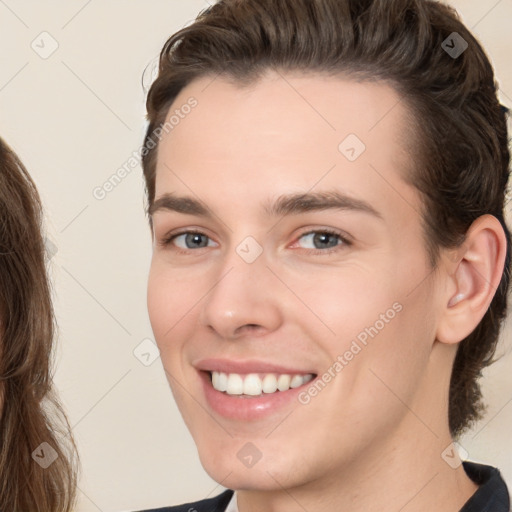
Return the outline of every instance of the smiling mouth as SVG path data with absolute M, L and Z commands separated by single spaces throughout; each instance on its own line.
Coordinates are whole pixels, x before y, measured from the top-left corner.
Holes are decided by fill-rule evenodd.
M 242 374 L 234 373 L 227 373 L 216 371 L 209 372 L 211 383 L 214 389 L 225 394 L 240 397 L 256 397 L 279 393 L 300 387 L 309 382 L 315 377 L 315 374 L 285 374 L 267 373 L 263 374 L 257 373 Z

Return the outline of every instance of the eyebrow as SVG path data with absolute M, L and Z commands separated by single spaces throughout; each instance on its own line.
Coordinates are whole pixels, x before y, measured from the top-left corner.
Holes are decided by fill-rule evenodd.
M 345 210 L 366 213 L 383 220 L 382 215 L 370 204 L 362 200 L 351 197 L 338 191 L 327 191 L 325 192 L 313 192 L 281 195 L 276 199 L 268 201 L 262 207 L 266 215 L 274 217 L 305 213 L 313 211 L 334 210 Z M 153 202 L 148 211 L 149 216 L 153 216 L 158 211 L 165 210 L 208 218 L 212 218 L 213 214 L 204 204 L 195 198 L 168 193 L 163 195 Z

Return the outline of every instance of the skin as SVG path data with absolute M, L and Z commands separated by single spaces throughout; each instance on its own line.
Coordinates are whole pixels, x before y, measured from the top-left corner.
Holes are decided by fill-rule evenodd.
M 487 309 L 503 268 L 505 240 L 495 218 L 485 215 L 472 226 L 465 244 L 456 251 L 442 251 L 436 272 L 430 266 L 421 229 L 421 197 L 402 177 L 414 167 L 414 159 L 407 150 L 407 108 L 393 89 L 382 82 L 360 83 L 343 78 L 269 72 L 255 84 L 244 88 L 218 77 L 199 78 L 181 91 L 170 112 L 194 96 L 199 104 L 189 115 L 161 139 L 158 154 L 155 200 L 169 193 L 196 198 L 211 212 L 211 217 L 180 213 L 162 207 L 153 211 L 153 255 L 148 286 L 148 310 L 165 371 L 181 413 L 195 441 L 204 470 L 222 485 L 237 490 L 240 512 L 263 510 L 286 512 L 323 510 L 382 511 L 459 510 L 476 489 L 460 466 L 453 470 L 440 455 L 452 442 L 448 427 L 448 385 L 458 342 L 476 326 Z M 349 349 L 353 340 L 397 302 L 403 309 L 305 406 L 296 400 L 257 420 L 227 419 L 216 413 L 207 403 L 195 364 L 202 358 L 269 361 L 322 374 Z M 379 215 L 352 209 L 327 209 L 271 216 L 262 207 L 284 194 L 335 191 L 368 203 Z M 351 133 L 365 143 L 366 150 L 351 163 L 337 147 Z M 256 239 L 264 252 L 252 263 L 246 263 L 235 250 L 248 235 Z M 166 237 L 192 229 L 202 231 L 205 247 L 187 246 L 184 235 L 164 244 Z M 248 441 L 261 453 L 261 459 L 248 469 L 236 455 Z M 333 247 L 326 248 L 305 233 L 332 229 L 351 242 L 330 236 Z M 455 305 L 449 302 L 459 293 L 463 296 Z

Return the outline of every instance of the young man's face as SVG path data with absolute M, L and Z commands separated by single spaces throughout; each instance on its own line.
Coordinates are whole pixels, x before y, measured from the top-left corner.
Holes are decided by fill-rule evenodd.
M 432 272 L 422 236 L 420 196 L 402 177 L 416 165 L 404 147 L 410 132 L 405 123 L 406 108 L 394 90 L 382 83 L 357 83 L 346 79 L 271 74 L 248 88 L 238 87 L 220 77 L 199 79 L 183 89 L 171 108 L 168 118 L 193 96 L 198 104 L 162 138 L 158 154 L 155 201 L 160 207 L 153 212 L 154 250 L 148 289 L 149 314 L 165 370 L 179 408 L 195 440 L 203 466 L 213 478 L 230 488 L 277 489 L 325 480 L 330 475 L 394 457 L 404 444 L 427 438 L 439 444 L 439 454 L 446 444 L 438 427 L 446 423 L 446 398 L 451 357 L 440 357 L 434 338 L 440 311 L 438 276 Z M 210 376 L 215 371 L 215 386 L 228 392 L 214 389 Z

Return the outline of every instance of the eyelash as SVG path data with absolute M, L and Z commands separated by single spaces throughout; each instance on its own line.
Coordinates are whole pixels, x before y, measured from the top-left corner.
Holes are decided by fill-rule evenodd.
M 331 235 L 337 237 L 340 243 L 333 247 L 325 249 L 303 249 L 308 254 L 323 255 L 330 254 L 339 250 L 344 247 L 349 247 L 353 244 L 349 239 L 338 232 L 327 228 L 324 229 L 310 230 L 300 234 L 297 238 L 297 241 L 308 235 L 315 234 Z M 206 234 L 198 230 L 190 229 L 175 233 L 167 236 L 159 242 L 159 245 L 164 248 L 170 246 L 175 239 L 181 235 L 194 234 L 202 235 L 210 239 Z M 173 250 L 180 254 L 187 254 L 197 249 L 184 249 L 174 246 Z

